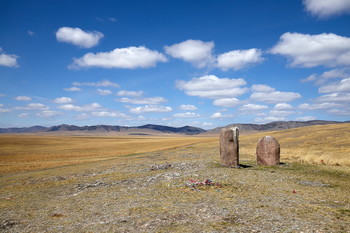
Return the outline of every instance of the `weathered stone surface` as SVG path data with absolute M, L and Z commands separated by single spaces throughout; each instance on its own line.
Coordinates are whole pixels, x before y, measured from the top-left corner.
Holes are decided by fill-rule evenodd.
M 239 131 L 238 127 L 235 127 L 231 128 L 224 128 L 221 130 L 220 139 L 220 152 L 221 164 L 224 166 L 231 167 L 235 167 L 239 166 Z
M 279 165 L 280 163 L 280 145 L 276 139 L 274 137 L 270 136 L 266 136 L 258 140 L 259 141 L 256 150 L 257 160 L 257 164 L 260 165 L 269 165 L 267 166 L 274 165 Z

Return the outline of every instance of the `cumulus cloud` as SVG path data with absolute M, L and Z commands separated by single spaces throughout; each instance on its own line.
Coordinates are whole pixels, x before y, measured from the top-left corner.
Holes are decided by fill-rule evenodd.
M 292 114 L 296 112 L 293 111 L 283 110 L 272 110 L 269 112 L 270 116 L 280 117 L 284 117 Z
M 25 105 L 27 106 L 20 107 L 16 107 L 15 109 L 20 110 L 49 110 L 49 107 L 43 104 L 39 103 L 31 103 L 29 104 Z
M 350 93 L 350 78 L 345 78 L 347 79 L 343 79 L 337 82 L 334 82 L 324 86 L 320 87 L 318 91 L 321 93 L 333 93 L 346 92 Z
M 7 54 L 3 53 L 3 51 L 0 47 L 0 66 L 13 67 L 17 67 L 19 66 L 17 62 L 18 56 L 16 55 Z
M 290 65 L 293 67 L 308 67 L 325 66 L 329 67 L 344 66 L 350 65 L 350 38 L 341 36 L 331 33 L 325 33 L 317 35 L 313 35 L 287 32 L 282 35 L 279 42 L 269 51 L 273 54 L 278 54 L 286 56 L 290 59 Z
M 315 99 L 316 102 L 323 103 L 339 103 L 350 104 L 350 93 L 333 93 L 329 94 L 323 95 Z
M 252 84 L 251 90 L 255 92 L 270 92 L 275 91 L 275 89 L 267 85 L 261 84 L 254 84 L 253 86 Z
M 350 78 L 349 69 L 350 68 L 337 68 L 327 71 L 323 72 L 321 75 L 315 74 L 316 73 L 310 75 L 306 78 L 301 80 L 301 82 L 306 83 L 304 82 L 309 82 L 313 81 L 317 83 L 315 84 L 321 85 L 329 81 L 329 80 L 341 78 Z
M 247 92 L 248 88 L 240 87 L 246 85 L 246 81 L 241 78 L 238 79 L 220 78 L 214 75 L 206 75 L 198 78 L 194 78 L 187 82 L 185 81 L 177 81 L 176 85 L 179 90 L 184 90 L 187 95 L 200 97 L 207 98 L 217 99 L 218 98 L 232 98 L 243 94 Z
M 89 53 L 80 58 L 74 58 L 74 62 L 68 67 L 73 69 L 93 67 L 108 68 L 118 68 L 129 69 L 144 68 L 155 67 L 158 62 L 165 62 L 167 61 L 166 57 L 162 54 L 154 50 L 151 50 L 143 46 L 136 47 L 118 48 L 113 50 L 109 52 Z
M 303 0 L 303 4 L 304 4 L 306 10 L 310 12 L 312 14 L 321 18 L 325 18 L 336 15 L 345 14 L 349 14 L 350 12 L 350 1 L 346 0 Z
M 12 110 L 5 108 L 2 107 L 5 105 L 1 104 L 0 104 L 0 113 L 10 112 Z
M 56 37 L 59 42 L 63 42 L 68 43 L 84 48 L 90 48 L 95 46 L 99 44 L 99 42 L 104 36 L 101 32 L 93 31 L 83 31 L 82 29 L 78 28 L 64 27 L 60 27 L 56 33 Z
M 249 99 L 254 101 L 268 103 L 290 102 L 296 99 L 301 98 L 301 96 L 299 93 L 289 92 L 285 92 L 277 91 L 273 88 L 269 86 L 265 85 L 254 85 L 253 84 L 252 89 L 254 91 L 251 95 Z
M 19 96 L 15 97 L 15 100 L 20 101 L 30 101 L 33 99 L 31 97 L 25 96 Z
M 67 88 L 64 88 L 65 92 L 66 91 L 74 92 L 81 91 L 81 88 L 75 87 L 71 87 Z
M 196 67 L 201 68 L 213 63 L 214 59 L 212 55 L 212 51 L 214 47 L 214 42 L 204 42 L 200 40 L 192 40 L 190 39 L 174 45 L 164 47 L 166 53 L 175 58 L 181 59 L 187 62 L 189 62 Z
M 144 105 L 146 106 L 141 106 L 133 108 L 130 109 L 129 112 L 136 114 L 150 113 L 154 113 L 156 112 L 160 113 L 165 112 L 171 112 L 172 110 L 172 108 L 168 106 L 150 105 Z
M 320 110 L 336 108 L 344 106 L 343 105 L 335 103 L 323 103 L 311 104 L 305 103 L 300 105 L 297 107 L 303 110 Z
M 215 99 L 213 102 L 213 103 L 215 106 L 226 107 L 233 107 L 237 106 L 240 102 L 237 98 L 223 98 L 219 99 Z
M 288 120 L 284 117 L 268 116 L 266 117 L 261 118 L 257 118 L 256 117 L 255 122 L 263 123 L 274 122 L 279 121 L 283 121 Z
M 123 118 L 128 116 L 124 114 L 119 112 L 102 111 L 101 111 L 99 112 L 92 112 L 91 115 L 95 117 L 123 117 Z
M 142 91 L 132 91 L 120 90 L 122 91 L 118 91 L 117 95 L 120 96 L 126 96 L 135 97 L 139 97 L 143 95 L 145 93 Z
M 74 82 L 73 85 L 76 86 L 84 86 L 101 87 L 111 87 L 118 88 L 121 86 L 118 83 L 112 82 L 106 79 L 96 82 Z
M 69 97 L 61 97 L 54 99 L 54 100 L 53 102 L 57 104 L 64 104 L 73 102 L 73 100 Z
M 216 112 L 214 113 L 209 117 L 211 118 L 216 119 L 229 118 L 234 116 L 231 115 L 227 115 L 223 114 L 220 112 Z
M 70 111 L 87 111 L 87 112 L 91 111 L 95 111 L 102 110 L 103 108 L 100 104 L 96 103 L 92 103 L 90 104 L 89 104 L 81 106 L 71 104 L 67 104 L 59 106 L 58 108 L 63 110 Z
M 192 111 L 199 109 L 195 106 L 193 105 L 180 105 L 179 108 L 179 109 L 183 110 Z
M 313 116 L 301 116 L 303 117 L 298 117 L 294 120 L 301 121 L 310 121 L 318 119 L 317 118 Z
M 279 110 L 290 110 L 294 108 L 289 104 L 285 103 L 279 103 L 275 105 L 274 108 L 274 109 Z
M 262 57 L 262 52 L 260 49 L 252 48 L 253 49 L 243 50 L 235 50 L 225 53 L 219 55 L 217 59 L 217 66 L 221 69 L 225 71 L 230 70 L 228 69 L 238 70 L 254 64 L 262 62 L 264 60 Z
M 246 104 L 239 108 L 239 111 L 246 112 L 254 112 L 263 110 L 268 109 L 268 106 L 264 105 L 248 104 Z
M 192 118 L 199 117 L 200 115 L 196 113 L 192 112 L 188 112 L 184 113 L 178 113 L 173 115 L 173 117 L 178 118 Z
M 112 93 L 112 91 L 111 90 L 103 89 L 97 89 L 98 94 L 101 95 L 111 95 Z
M 118 102 L 127 103 L 135 104 L 148 105 L 155 105 L 166 102 L 168 101 L 165 98 L 161 97 L 156 97 L 142 98 L 138 98 L 136 99 L 124 97 L 117 100 Z
M 37 116 L 40 117 L 45 118 L 49 118 L 57 116 L 62 114 L 61 112 L 55 111 L 45 110 L 47 111 L 44 111 L 36 113 Z

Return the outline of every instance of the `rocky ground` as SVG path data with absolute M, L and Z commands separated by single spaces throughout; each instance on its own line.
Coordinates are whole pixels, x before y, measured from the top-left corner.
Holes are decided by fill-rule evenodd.
M 0 232 L 7 232 L 350 232 L 350 168 L 290 163 L 285 160 L 283 165 L 270 167 L 256 166 L 253 159 L 241 155 L 241 168 L 224 168 L 218 162 L 219 158 L 217 145 L 204 145 L 199 144 L 190 146 L 158 152 L 119 157 L 106 161 L 17 174 L 0 177 Z

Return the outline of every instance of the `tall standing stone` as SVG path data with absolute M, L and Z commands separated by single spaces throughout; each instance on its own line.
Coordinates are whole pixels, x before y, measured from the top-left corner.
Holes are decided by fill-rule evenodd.
M 280 163 L 280 145 L 276 139 L 274 137 L 270 136 L 266 136 L 258 140 L 259 141 L 256 150 L 257 160 L 257 164 L 260 165 L 269 165 L 267 166 L 274 165 L 279 165 Z
M 221 163 L 223 166 L 232 167 L 238 167 L 239 165 L 239 131 L 238 127 L 234 127 L 230 128 L 224 128 L 221 130 L 220 137 L 220 153 Z

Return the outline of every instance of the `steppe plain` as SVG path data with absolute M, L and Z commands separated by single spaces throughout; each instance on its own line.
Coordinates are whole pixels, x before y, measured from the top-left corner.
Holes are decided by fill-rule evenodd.
M 218 135 L 196 136 L 135 136 L 19 135 L 0 135 L 0 231 L 5 232 L 350 232 L 350 124 L 330 125 L 306 127 L 281 131 L 258 133 L 240 136 L 240 168 L 230 168 L 222 167 L 219 162 L 219 144 Z M 269 167 L 257 166 L 255 160 L 255 149 L 258 139 L 266 135 L 274 136 L 281 145 L 281 165 Z M 212 181 L 207 185 L 200 185 L 207 179 Z

